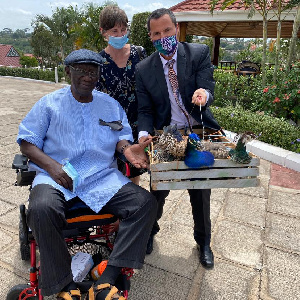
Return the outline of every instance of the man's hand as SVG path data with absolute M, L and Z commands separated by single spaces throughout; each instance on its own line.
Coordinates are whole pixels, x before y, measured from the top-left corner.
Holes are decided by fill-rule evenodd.
M 131 164 L 137 168 L 149 168 L 149 159 L 145 152 L 145 148 L 152 142 L 152 136 L 151 139 L 148 135 L 148 137 L 141 137 L 139 141 L 139 144 L 134 144 L 126 148 L 125 149 L 123 153 L 126 158 Z
M 205 90 L 201 88 L 199 89 L 197 89 L 194 93 L 192 99 L 192 103 L 196 105 L 201 106 L 199 105 L 204 106 L 206 104 L 207 100 L 207 95 Z
M 48 172 L 52 179 L 57 183 L 63 187 L 72 191 L 73 184 L 72 180 L 62 168 L 62 164 L 58 163 L 58 162 L 47 155 L 40 149 L 34 145 L 24 140 L 21 143 L 20 149 L 23 155 L 27 156 L 29 159 L 41 168 Z
M 57 183 L 65 188 L 71 190 L 72 192 L 73 188 L 73 181 L 68 175 L 62 168 L 62 165 L 56 162 L 57 163 L 52 163 L 48 170 L 47 170 L 52 179 Z

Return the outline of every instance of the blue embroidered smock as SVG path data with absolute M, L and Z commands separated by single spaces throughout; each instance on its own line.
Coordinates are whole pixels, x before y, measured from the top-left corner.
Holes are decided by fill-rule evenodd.
M 17 140 L 19 144 L 24 140 L 35 145 L 52 158 L 61 164 L 67 159 L 77 171 L 80 177 L 80 182 L 74 193 L 56 183 L 47 172 L 31 162 L 29 164 L 30 170 L 35 170 L 37 174 L 33 182 L 33 187 L 38 184 L 49 184 L 62 192 L 67 201 L 77 196 L 93 210 L 97 212 L 116 194 L 121 187 L 131 181 L 116 168 L 115 157 L 116 144 L 121 140 L 128 140 L 133 141 L 132 133 L 125 112 L 117 101 L 104 93 L 93 90 L 93 101 L 88 103 L 80 103 L 73 96 L 69 86 L 44 96 L 38 101 L 20 124 Z M 107 126 L 99 125 L 99 119 L 109 122 L 121 120 L 124 127 L 121 131 L 113 131 Z

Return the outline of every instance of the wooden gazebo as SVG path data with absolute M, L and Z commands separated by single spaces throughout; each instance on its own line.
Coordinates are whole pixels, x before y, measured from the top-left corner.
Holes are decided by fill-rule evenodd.
M 212 37 L 214 38 L 214 50 L 212 56 L 212 61 L 214 65 L 218 65 L 219 48 L 220 44 L 220 38 L 263 38 L 263 20 L 261 15 L 257 10 L 252 18 L 248 18 L 248 12 L 240 1 L 237 1 L 223 11 L 221 9 L 221 5 L 219 2 L 216 6 L 213 14 L 210 13 L 210 0 L 186 0 L 171 7 L 170 8 L 174 13 L 180 28 L 180 41 L 184 41 L 187 35 L 192 35 Z M 282 21 L 281 32 L 281 38 L 290 38 L 292 35 L 293 23 L 296 13 L 296 8 L 282 13 L 281 16 Z M 268 11 L 268 23 L 267 34 L 268 38 L 276 38 L 277 34 L 277 17 L 274 11 Z M 300 29 L 298 32 L 298 37 L 300 37 Z

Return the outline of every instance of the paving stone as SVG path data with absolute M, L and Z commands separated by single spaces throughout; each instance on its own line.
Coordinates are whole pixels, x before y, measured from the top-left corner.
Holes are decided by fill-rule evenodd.
M 193 237 L 193 228 L 179 224 L 176 221 L 172 222 L 165 221 L 160 225 L 161 229 L 154 239 L 154 249 L 151 255 L 146 255 L 146 263 L 168 271 L 169 272 L 175 273 L 191 279 L 199 265 L 198 251 L 196 248 L 196 243 Z
M 9 248 L 5 250 L 2 254 L 1 261 L 6 263 L 9 264 L 14 267 L 15 272 L 19 274 L 19 275 L 24 274 L 26 274 L 26 278 L 28 278 L 29 279 L 30 261 L 23 261 L 21 258 L 20 250 L 19 245 L 19 239 L 18 235 L 15 235 Z
M 266 199 L 262 198 L 252 197 L 253 196 L 244 195 L 242 198 L 240 194 L 234 193 L 229 191 L 227 201 L 224 206 L 224 216 L 234 220 L 238 220 L 239 221 L 257 226 L 261 226 L 261 227 L 265 226 L 266 204 Z
M 270 198 L 268 202 L 268 211 L 276 213 L 276 212 L 279 213 L 286 214 L 291 216 L 300 217 L 300 191 L 298 192 L 297 190 L 289 191 L 278 190 L 274 189 L 270 189 Z
M 194 224 L 192 214 L 192 210 L 190 202 L 188 193 L 186 192 L 181 195 L 181 196 L 178 202 L 177 203 L 176 207 L 173 207 L 172 216 L 172 220 L 178 223 L 179 224 L 191 227 L 193 227 Z
M 266 243 L 275 247 L 278 247 L 289 250 L 296 251 L 300 253 L 300 240 L 299 236 L 300 228 L 300 219 L 270 213 L 267 214 L 266 229 Z
M 235 188 L 229 189 L 233 192 L 239 193 L 240 194 L 244 194 L 257 197 L 264 198 L 268 198 L 268 192 L 269 176 L 260 175 L 259 177 L 260 181 L 260 186 L 258 187 L 239 188 Z
M 8 153 L 12 154 L 10 153 L 19 153 L 20 151 L 19 145 L 16 143 L 12 143 L 8 145 L 4 145 L 0 144 L 0 155 L 7 155 Z M 10 138 L 12 138 L 13 141 L 13 137 L 16 138 L 16 136 L 14 136 Z M 9 168 L 11 168 L 11 164 L 10 163 Z M 6 136 L 7 138 L 7 135 Z
M 11 169 L 2 167 L 0 171 L 0 181 L 2 181 L 6 182 L 11 186 L 13 186 L 14 185 L 16 181 L 16 177 L 17 175 L 15 171 Z
M 268 177 L 270 176 L 270 172 L 271 168 L 270 162 L 267 161 L 263 159 L 260 159 L 259 172 L 260 176 L 268 176 Z
M 271 174 L 270 185 L 274 185 L 283 187 L 288 188 L 298 189 L 300 194 L 300 169 L 298 172 L 294 170 L 289 169 L 279 165 L 273 164 L 271 166 Z M 295 152 L 294 156 L 297 157 L 299 162 L 300 162 L 299 156 Z
M 0 224 L 2 224 L 6 226 L 12 227 L 13 230 L 18 230 L 19 224 L 19 208 L 15 208 L 15 209 L 9 212 L 4 215 L 0 216 Z
M 262 299 L 287 300 L 299 300 L 300 298 L 299 288 L 300 286 L 299 276 L 300 272 L 300 256 L 295 254 L 288 253 L 278 250 L 267 247 L 265 253 L 265 266 L 263 270 L 262 283 Z
M 229 220 L 223 220 L 218 222 L 218 226 L 215 229 L 212 240 L 213 240 L 212 247 L 214 252 L 218 257 L 225 258 L 238 263 L 251 267 L 256 268 L 260 268 L 262 261 L 262 250 L 263 244 L 261 230 L 253 227 L 244 225 L 240 223 Z
M 1 199 L 7 202 L 14 204 L 18 206 L 21 204 L 25 203 L 28 199 L 29 195 L 29 186 L 13 186 L 7 183 L 4 184 L 6 184 L 6 188 L 4 189 L 2 189 L 2 194 L 0 195 L 0 199 Z
M 12 204 L 8 203 L 4 201 L 1 201 L 1 198 L 0 200 L 0 216 L 3 215 L 9 211 L 15 208 L 16 208 L 16 206 Z
M 7 168 L 10 168 L 13 174 L 13 170 L 11 168 L 13 160 L 15 156 L 15 154 L 19 153 L 19 149 L 18 151 L 17 149 L 15 153 L 8 153 L 4 155 L 1 155 L 0 158 L 0 165 Z
M 3 267 L 1 267 L 0 270 L 0 279 L 1 277 L 0 284 L 0 299 L 6 299 L 7 294 L 10 289 L 11 288 L 16 285 L 21 284 L 26 284 L 27 282 L 24 278 L 16 274 L 13 269 L 9 270 Z
M 13 234 L 8 232 L 8 231 L 2 228 L 0 228 L 0 236 L 1 252 L 5 249 L 10 246 L 13 241 Z
M 260 276 L 259 272 L 254 270 L 234 265 L 228 262 L 224 262 L 220 260 L 216 259 L 214 268 L 211 270 L 205 272 L 201 283 L 200 296 L 196 299 L 201 300 L 215 300 L 234 299 L 238 300 L 243 299 L 259 299 L 259 284 Z
M 168 196 L 165 201 L 165 204 L 163 210 L 163 215 L 161 219 L 162 221 L 168 219 L 170 214 L 176 209 L 178 205 L 182 205 L 182 204 L 184 201 L 189 203 L 189 199 L 188 196 L 187 191 L 182 190 L 177 191 L 171 190 Z
M 153 299 L 157 300 L 176 299 L 186 299 L 191 285 L 191 280 L 173 273 L 165 272 L 161 269 L 145 264 L 143 269 L 138 271 L 138 273 L 132 278 L 131 283 L 131 290 L 129 296 L 129 300 L 146 300 Z

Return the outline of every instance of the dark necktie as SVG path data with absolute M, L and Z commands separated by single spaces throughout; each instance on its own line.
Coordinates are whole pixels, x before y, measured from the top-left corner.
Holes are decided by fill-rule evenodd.
M 173 68 L 175 61 L 174 59 L 170 59 L 172 60 L 168 61 L 166 65 L 167 65 L 169 69 L 168 74 L 169 79 L 174 97 L 177 104 L 185 116 L 188 122 L 188 124 L 190 128 L 191 131 L 192 129 L 190 122 L 189 116 L 185 109 L 184 109 L 180 103 L 178 95 L 179 95 L 179 90 L 178 81 L 176 73 Z

